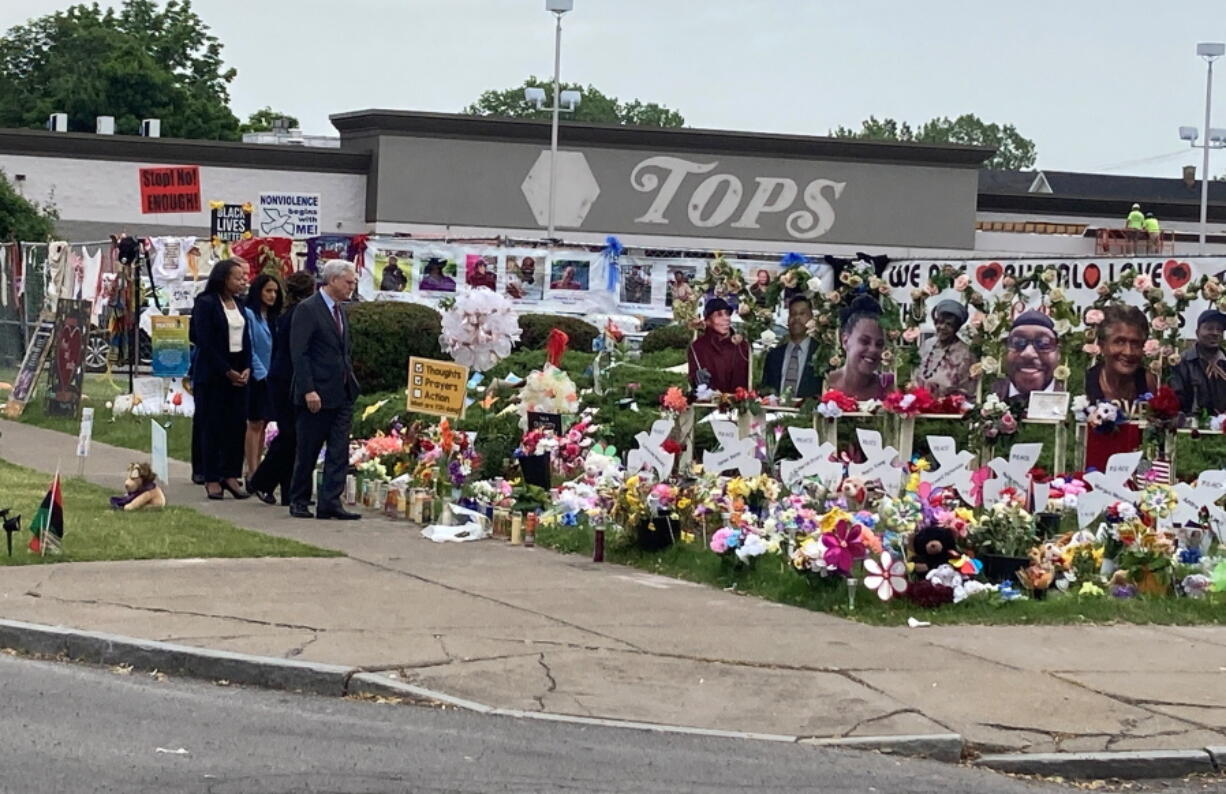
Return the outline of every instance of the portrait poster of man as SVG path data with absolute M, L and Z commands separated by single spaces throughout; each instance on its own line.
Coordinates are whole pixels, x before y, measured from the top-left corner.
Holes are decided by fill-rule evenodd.
M 506 278 L 505 287 L 505 295 L 514 300 L 541 301 L 544 297 L 544 287 L 548 275 L 545 267 L 546 252 L 542 250 L 512 250 L 506 252 L 505 261 Z
M 1004 345 L 1003 376 L 992 384 L 991 391 L 1000 399 L 1026 401 L 1032 391 L 1050 392 L 1058 390 L 1055 374 L 1062 357 L 1060 341 L 1054 329 L 1054 323 L 1048 315 L 1036 309 L 1028 309 L 1018 314 L 1012 322 Z
M 550 273 L 549 286 L 551 291 L 585 291 L 589 289 L 590 279 L 591 261 L 587 259 L 560 257 L 550 260 Z
M 619 299 L 621 303 L 646 305 L 652 303 L 652 277 L 654 266 L 650 264 L 643 264 L 626 259 L 621 265 L 620 272 L 620 278 L 621 282 Z
M 497 255 L 485 255 L 468 253 L 465 257 L 465 281 L 468 286 L 476 288 L 483 287 L 497 291 Z
M 668 276 L 666 284 L 665 297 L 665 306 L 671 308 L 676 300 L 687 301 L 694 301 L 694 291 L 692 284 L 697 275 L 698 267 L 694 265 L 682 265 L 669 263 L 666 267 Z
M 402 293 L 412 290 L 415 261 L 413 251 L 405 249 L 390 250 L 386 249 L 375 249 L 373 275 L 376 291 Z

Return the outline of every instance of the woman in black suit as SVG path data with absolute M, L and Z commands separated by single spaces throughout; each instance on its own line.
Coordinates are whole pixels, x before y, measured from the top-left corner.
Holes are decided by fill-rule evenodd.
M 281 506 L 288 506 L 291 481 L 296 453 L 296 439 L 295 412 L 291 396 L 293 368 L 290 352 L 291 323 L 297 305 L 315 292 L 314 278 L 310 273 L 299 271 L 289 276 L 284 284 L 288 307 L 277 319 L 273 342 L 271 367 L 267 378 L 277 431 L 262 462 L 247 483 L 249 490 L 265 503 L 273 505 L 276 501 L 273 491 L 280 487 Z
M 203 292 L 195 299 L 191 324 L 197 351 L 193 372 L 196 405 L 195 422 L 202 423 L 200 439 L 207 498 L 220 500 L 228 490 L 236 499 L 249 498 L 237 482 L 242 470 L 247 409 L 247 387 L 251 370 L 251 345 L 242 301 L 237 297 L 245 291 L 247 265 L 239 259 L 225 259 L 214 265 Z

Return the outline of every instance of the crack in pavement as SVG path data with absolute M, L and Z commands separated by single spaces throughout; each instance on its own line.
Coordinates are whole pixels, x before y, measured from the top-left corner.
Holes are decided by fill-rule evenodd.
M 1168 703 L 1163 701 L 1140 698 L 1133 698 L 1123 695 L 1101 691 L 1088 684 L 1066 675 L 1052 674 L 1052 677 L 1104 698 L 1140 709 L 1152 717 L 1162 717 L 1191 726 L 1198 729 L 1221 733 L 1219 728 L 1184 717 L 1170 714 L 1150 708 L 1151 705 L 1166 705 L 1178 707 L 1184 707 L 1196 704 Z M 1134 738 L 1125 734 L 1124 738 Z M 1201 706 L 1207 708 L 1212 708 L 1207 706 Z
M 916 714 L 922 717 L 927 717 L 923 712 L 917 709 L 909 707 L 903 707 L 887 713 L 862 719 L 846 730 L 835 734 L 835 737 L 848 737 L 853 736 L 854 732 L 866 724 L 886 719 L 903 714 Z
M 399 575 L 448 590 L 483 600 L 520 612 L 533 615 L 579 631 L 619 643 L 637 651 L 645 650 L 633 644 L 615 637 L 575 624 L 555 616 L 507 602 L 500 599 L 435 580 L 416 574 L 394 568 L 366 559 L 350 555 L 349 559 L 383 571 Z
M 545 711 L 545 706 L 544 699 L 546 695 L 556 692 L 557 688 L 557 682 L 553 675 L 549 666 L 545 661 L 545 654 L 541 652 L 538 656 L 538 664 L 544 671 L 548 684 L 546 690 L 540 695 L 533 696 L 538 703 L 541 711 Z
M 314 632 L 305 642 L 289 651 L 285 654 L 285 658 L 291 658 L 301 655 L 305 649 L 314 643 L 319 639 L 319 632 Z
M 33 593 L 26 593 L 36 598 L 43 598 L 60 603 L 118 607 L 135 611 L 184 616 L 200 617 L 223 620 L 229 620 L 249 624 L 280 628 L 304 630 L 315 632 L 323 632 L 327 629 L 306 625 L 276 622 L 230 615 L 224 615 L 147 606 L 140 606 L 96 599 L 71 599 L 54 596 L 46 596 Z

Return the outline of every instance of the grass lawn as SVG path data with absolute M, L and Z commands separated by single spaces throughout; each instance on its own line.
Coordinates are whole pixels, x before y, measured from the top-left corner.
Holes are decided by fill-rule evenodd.
M 111 509 L 107 498 L 113 494 L 106 489 L 79 479 L 62 479 L 65 533 L 63 554 L 41 557 L 28 552 L 30 522 L 50 483 L 51 476 L 0 460 L 0 481 L 3 485 L 0 505 L 22 515 L 22 533 L 13 535 L 13 557 L 8 557 L 4 547 L 0 547 L 0 566 L 79 561 L 213 557 L 317 557 L 344 556 L 337 552 L 240 528 L 222 520 L 204 515 L 186 507 L 171 506 L 158 510 L 124 512 Z
M 95 411 L 93 437 L 95 441 L 148 453 L 150 448 L 150 417 L 126 416 L 114 419 L 106 404 L 119 394 L 127 392 L 127 376 L 116 374 L 112 379 L 104 374 L 86 374 L 83 383 L 84 407 L 93 407 Z M 19 421 L 40 427 L 77 435 L 79 428 L 79 418 L 46 415 L 45 376 L 33 401 L 27 404 Z M 167 428 L 169 457 L 190 462 L 192 419 L 185 417 L 160 416 L 156 419 Z M 0 371 L 0 381 L 11 383 L 15 374 L 12 370 Z M 0 393 L 0 401 L 7 400 L 7 390 Z
M 814 584 L 792 570 L 782 557 L 764 556 L 751 568 L 736 570 L 700 544 L 680 544 L 656 553 L 624 548 L 611 536 L 607 539 L 606 561 L 792 605 L 820 611 L 870 624 L 894 626 L 905 625 L 909 616 L 938 625 L 961 624 L 1057 625 L 1062 624 L 1117 623 L 1189 625 L 1226 622 L 1226 593 L 1211 594 L 1205 599 L 1177 598 L 1144 598 L 1122 599 L 1050 595 L 1044 600 L 1019 600 L 1008 602 L 975 598 L 933 609 L 920 608 L 904 598 L 885 603 L 861 585 L 856 590 L 854 611 L 848 608 L 848 589 L 842 580 Z M 592 556 L 593 539 L 591 530 L 562 527 L 540 527 L 537 532 L 537 543 L 562 552 Z

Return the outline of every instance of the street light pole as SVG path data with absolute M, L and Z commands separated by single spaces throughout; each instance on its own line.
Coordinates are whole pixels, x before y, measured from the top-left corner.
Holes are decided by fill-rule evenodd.
M 1212 69 L 1214 60 L 1226 51 L 1226 46 L 1219 42 L 1202 42 L 1197 45 L 1197 54 L 1206 60 L 1207 66 L 1204 133 L 1203 142 L 1203 160 L 1202 164 L 1199 245 L 1199 252 L 1202 256 L 1206 254 L 1208 197 L 1210 176 L 1209 169 L 1209 156 L 1211 145 L 1211 129 Z
M 556 19 L 555 42 L 555 58 L 553 84 L 550 165 L 550 177 L 547 224 L 548 228 L 548 237 L 551 242 L 555 236 L 555 229 L 554 224 L 556 184 L 557 179 L 556 170 L 558 147 L 560 100 L 559 88 L 560 84 L 560 53 L 562 29 L 562 16 L 564 11 L 554 10 Z M 1202 228 L 1204 221 L 1204 213 L 1202 209 Z M 1202 229 L 1202 248 L 1203 246 L 1203 227 Z

